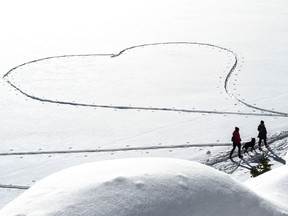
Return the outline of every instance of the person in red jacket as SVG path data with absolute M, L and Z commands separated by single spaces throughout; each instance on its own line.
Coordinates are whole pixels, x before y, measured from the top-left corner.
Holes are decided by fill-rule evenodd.
M 239 131 L 239 128 L 237 127 L 235 127 L 235 129 L 232 135 L 233 147 L 233 148 L 230 154 L 230 159 L 232 159 L 232 155 L 236 147 L 238 147 L 238 156 L 239 158 L 243 158 L 243 156 L 241 154 L 241 139 Z

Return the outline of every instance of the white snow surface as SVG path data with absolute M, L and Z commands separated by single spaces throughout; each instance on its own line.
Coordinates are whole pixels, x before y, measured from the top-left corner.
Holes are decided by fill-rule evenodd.
M 81 201 L 90 198 L 102 203 L 98 208 L 108 205 L 99 194 L 94 194 L 93 190 L 102 190 L 105 195 L 113 197 L 108 202 L 118 202 L 117 192 L 124 196 L 131 192 L 140 191 L 141 205 L 148 206 L 149 214 L 164 214 L 166 210 L 178 215 L 205 210 L 200 215 L 209 215 L 212 209 L 224 216 L 241 212 L 247 215 L 287 215 L 287 180 L 288 114 L 287 78 L 288 46 L 288 1 L 284 0 L 140 0 L 112 0 L 100 1 L 52 0 L 45 2 L 34 0 L 0 1 L 0 75 L 0 173 L 0 208 L 4 207 L 1 213 L 15 207 L 22 211 L 27 207 L 41 211 L 71 211 L 77 206 L 80 211 L 91 208 Z M 235 151 L 232 162 L 229 156 L 231 149 L 231 135 L 235 125 L 239 127 L 243 144 L 257 135 L 257 126 L 262 119 L 266 123 L 269 147 L 260 152 L 256 143 L 256 151 L 243 154 L 245 159 L 240 162 Z M 250 180 L 250 167 L 256 165 L 262 155 L 267 155 L 273 164 L 271 172 Z M 44 191 L 51 202 L 58 197 L 61 202 L 48 206 L 44 201 L 46 196 L 40 199 L 34 196 Z M 124 206 L 130 211 L 146 212 L 133 206 Z M 88 170 L 108 170 L 101 176 Z M 206 180 L 213 186 L 216 181 L 219 187 L 207 187 Z M 80 179 L 76 172 L 88 177 Z M 108 210 L 115 210 L 117 206 L 110 206 Z M 115 192 L 106 190 L 114 186 Z M 159 196 L 166 200 L 155 200 Z M 122 185 L 130 190 L 123 190 Z M 113 183 L 106 185 L 107 180 Z
M 288 176 L 288 169 L 287 165 L 265 173 L 259 176 L 255 179 L 250 179 L 244 183 L 246 184 L 246 185 L 262 196 L 269 200 L 272 200 L 275 204 L 275 202 L 284 207 L 287 208 L 288 198 L 287 187 L 288 189 L 288 184 L 287 180 Z
M 83 215 L 96 216 L 167 216 L 228 215 L 273 216 L 288 215 L 288 208 L 280 208 L 272 202 L 267 201 L 228 175 L 202 164 L 184 160 L 164 158 L 137 158 L 133 159 L 111 160 L 85 164 L 63 170 L 48 177 L 39 182 L 13 202 L 3 208 L 0 214 L 8 216 L 12 215 L 41 216 L 79 216 Z M 287 191 L 287 187 L 284 188 L 283 194 Z

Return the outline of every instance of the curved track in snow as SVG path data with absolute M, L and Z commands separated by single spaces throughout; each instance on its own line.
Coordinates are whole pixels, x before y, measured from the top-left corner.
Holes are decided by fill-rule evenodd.
M 262 116 L 275 116 L 288 117 L 288 113 L 279 112 L 272 110 L 265 109 L 251 105 L 237 98 L 234 94 L 230 93 L 229 88 L 229 80 L 232 74 L 235 70 L 238 64 L 238 59 L 237 54 L 233 51 L 224 47 L 219 46 L 207 43 L 191 42 L 165 42 L 161 43 L 152 43 L 139 45 L 126 48 L 122 50 L 116 54 L 89 54 L 69 55 L 55 56 L 43 58 L 27 62 L 19 65 L 13 68 L 6 73 L 3 77 L 7 82 L 11 86 L 18 91 L 27 97 L 31 99 L 41 101 L 41 102 L 52 103 L 63 105 L 79 106 L 84 107 L 99 108 L 118 109 L 133 110 L 156 111 L 184 112 L 189 113 L 195 113 L 216 114 L 239 115 Z M 9 75 L 13 73 L 17 69 L 23 66 L 51 59 L 61 58 L 76 57 L 101 56 L 107 56 L 112 58 L 116 58 L 129 50 L 149 46 L 166 45 L 179 45 L 183 44 L 205 46 L 214 48 L 231 53 L 234 57 L 234 62 L 227 75 L 225 79 L 224 88 L 227 94 L 234 98 L 241 103 L 250 108 L 261 111 L 263 113 L 233 112 L 224 112 L 212 110 L 205 110 L 183 109 L 178 109 L 162 107 L 147 107 L 127 106 L 107 105 L 99 104 L 79 103 L 75 102 L 65 101 L 52 100 L 48 98 L 42 98 L 29 94 L 16 85 L 9 81 Z

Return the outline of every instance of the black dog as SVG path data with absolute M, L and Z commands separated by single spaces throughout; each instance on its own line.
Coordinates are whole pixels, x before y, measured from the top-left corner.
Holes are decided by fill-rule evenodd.
M 251 141 L 250 142 L 246 142 L 243 146 L 242 149 L 245 149 L 244 153 L 247 152 L 249 151 L 247 151 L 249 147 L 253 148 L 251 149 L 255 151 L 254 147 L 255 145 L 255 138 L 251 138 Z

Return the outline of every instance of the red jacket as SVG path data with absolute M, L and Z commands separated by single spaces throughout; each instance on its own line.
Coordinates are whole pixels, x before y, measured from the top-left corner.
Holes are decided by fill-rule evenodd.
M 236 143 L 240 143 L 241 141 L 240 135 L 238 131 L 235 130 L 232 135 L 233 135 L 233 142 Z

